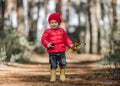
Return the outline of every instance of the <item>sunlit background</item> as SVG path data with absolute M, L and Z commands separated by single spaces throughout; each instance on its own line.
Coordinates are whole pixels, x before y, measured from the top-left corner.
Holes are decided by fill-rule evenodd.
M 120 0 L 0 0 L 0 86 L 120 86 Z M 48 20 L 48 16 L 54 12 L 58 12 L 61 14 L 62 20 L 60 27 L 64 28 L 64 29 L 70 38 L 76 46 L 77 47 L 73 49 L 67 48 L 65 53 L 66 55 L 66 60 L 67 64 L 66 69 L 66 81 L 62 83 L 59 79 L 60 70 L 59 66 L 56 72 L 57 77 L 57 81 L 54 83 L 50 83 L 49 78 L 50 80 L 50 73 L 49 56 L 45 49 L 41 43 L 41 36 L 45 29 L 49 27 Z
M 75 51 L 78 54 L 97 54 L 105 56 L 115 55 L 119 55 L 120 37 L 120 21 L 119 23 L 120 17 L 120 0 L 0 0 L 0 32 L 0 39 L 1 57 L 7 58 L 7 61 L 13 60 L 13 58 L 17 60 L 17 58 L 24 57 L 27 59 L 27 57 L 29 58 L 33 52 L 39 54 L 45 54 L 46 52 L 45 48 L 42 46 L 41 41 L 41 37 L 43 32 L 49 25 L 47 19 L 50 14 L 54 12 L 58 12 L 61 14 L 62 18 L 62 22 L 60 26 L 63 27 L 71 39 L 74 43 L 86 44 L 84 47 Z

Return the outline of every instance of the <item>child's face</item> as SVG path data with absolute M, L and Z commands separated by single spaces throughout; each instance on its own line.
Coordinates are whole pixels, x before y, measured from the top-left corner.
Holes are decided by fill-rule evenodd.
M 59 25 L 57 21 L 55 20 L 51 20 L 50 23 L 50 27 L 53 29 L 57 29 L 57 28 Z

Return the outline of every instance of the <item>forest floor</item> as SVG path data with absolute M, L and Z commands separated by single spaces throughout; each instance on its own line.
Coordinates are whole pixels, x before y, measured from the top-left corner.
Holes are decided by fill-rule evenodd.
M 59 79 L 59 67 L 57 70 L 57 81 L 54 83 L 50 83 L 49 80 L 50 79 L 49 74 L 49 69 L 50 71 L 48 60 L 48 55 L 37 55 L 35 54 L 33 55 L 34 59 L 32 63 L 25 64 L 19 63 L 9 63 L 5 66 L 0 67 L 0 86 L 120 86 L 120 76 L 117 75 L 119 74 L 111 74 L 108 66 L 104 66 L 99 64 L 95 64 L 95 62 L 99 60 L 102 57 L 98 55 L 82 54 L 70 54 L 67 56 L 67 60 L 66 77 L 66 81 L 64 82 L 60 82 Z

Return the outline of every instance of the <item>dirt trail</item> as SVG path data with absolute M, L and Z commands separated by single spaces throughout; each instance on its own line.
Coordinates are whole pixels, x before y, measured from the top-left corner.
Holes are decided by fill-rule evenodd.
M 43 55 L 39 56 L 34 54 L 34 59 L 32 59 L 33 62 L 37 62 L 38 63 L 28 64 L 10 63 L 6 66 L 0 67 L 0 86 L 120 86 L 118 82 L 116 81 L 109 81 L 105 78 L 103 78 L 100 76 L 99 76 L 101 73 L 98 75 L 95 74 L 103 71 L 100 71 L 105 67 L 98 65 L 92 63 L 100 59 L 100 56 L 96 55 L 80 54 L 81 55 L 76 54 L 70 55 L 67 56 L 67 60 L 66 77 L 66 82 L 60 82 L 59 79 L 59 67 L 57 70 L 57 81 L 54 83 L 50 83 L 49 80 L 49 68 L 48 59 L 48 55 Z

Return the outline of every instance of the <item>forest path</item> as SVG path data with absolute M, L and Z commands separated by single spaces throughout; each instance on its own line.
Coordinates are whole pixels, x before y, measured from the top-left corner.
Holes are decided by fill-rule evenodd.
M 118 82 L 114 80 L 109 80 L 108 77 L 110 75 L 106 74 L 106 68 L 107 67 L 95 64 L 93 63 L 101 58 L 99 55 L 79 54 L 70 54 L 67 56 L 67 60 L 66 77 L 66 81 L 64 82 L 60 82 L 59 79 L 59 67 L 57 70 L 57 81 L 54 83 L 50 83 L 49 80 L 49 68 L 48 59 L 48 55 L 39 55 L 33 54 L 34 60 L 32 64 L 24 64 L 14 63 L 10 63 L 6 66 L 0 67 L 0 86 L 120 86 Z M 36 62 L 38 63 L 35 63 Z

